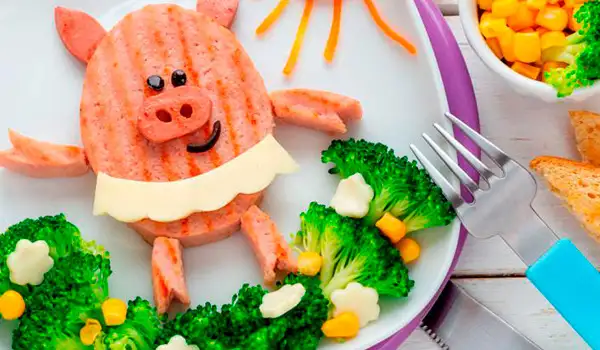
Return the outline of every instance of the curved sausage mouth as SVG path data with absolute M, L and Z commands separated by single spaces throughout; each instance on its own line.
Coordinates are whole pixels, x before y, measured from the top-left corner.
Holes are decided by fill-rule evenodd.
M 213 125 L 212 133 L 206 142 L 202 144 L 192 143 L 187 145 L 187 151 L 190 153 L 203 153 L 208 151 L 212 149 L 216 144 L 220 136 L 221 132 L 221 125 L 220 121 L 216 121 Z

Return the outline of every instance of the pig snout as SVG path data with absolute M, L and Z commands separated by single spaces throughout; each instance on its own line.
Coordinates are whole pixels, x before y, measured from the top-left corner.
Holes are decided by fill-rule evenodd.
M 188 87 L 185 86 L 172 89 L 155 96 L 146 99 L 143 106 L 143 111 L 138 120 L 138 127 L 143 136 L 153 142 L 160 143 L 172 140 L 196 131 L 205 125 L 211 114 L 212 105 L 210 99 L 204 95 L 201 89 L 197 87 Z

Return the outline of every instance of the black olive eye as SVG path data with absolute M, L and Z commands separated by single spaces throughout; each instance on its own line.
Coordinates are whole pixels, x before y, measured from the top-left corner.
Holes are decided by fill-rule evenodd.
M 163 78 L 157 75 L 152 75 L 147 79 L 147 83 L 150 88 L 156 91 L 162 91 L 164 87 L 165 84 Z
M 178 69 L 173 72 L 171 77 L 171 81 L 174 87 L 177 87 L 185 85 L 187 81 L 187 77 L 185 72 L 182 70 Z

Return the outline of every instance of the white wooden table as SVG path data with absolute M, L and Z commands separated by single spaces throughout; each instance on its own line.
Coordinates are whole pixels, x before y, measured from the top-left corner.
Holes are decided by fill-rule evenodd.
M 552 155 L 578 159 L 567 112 L 571 109 L 585 109 L 600 111 L 600 99 L 577 104 L 564 104 L 551 105 L 531 98 L 518 95 L 487 69 L 470 47 L 464 35 L 458 15 L 456 0 L 436 0 L 450 25 L 465 57 L 475 89 L 478 102 L 482 133 L 524 165 L 538 155 Z M 524 277 L 525 266 L 501 239 L 478 240 L 469 237 L 453 279 L 490 309 L 498 314 L 545 350 L 569 350 L 590 349 L 574 331 Z M 540 185 L 534 207 L 559 235 L 569 237 L 596 265 L 600 267 L 600 245 L 594 243 L 562 205 L 544 186 Z M 421 330 L 417 330 L 400 349 L 405 350 L 433 350 L 438 349 Z

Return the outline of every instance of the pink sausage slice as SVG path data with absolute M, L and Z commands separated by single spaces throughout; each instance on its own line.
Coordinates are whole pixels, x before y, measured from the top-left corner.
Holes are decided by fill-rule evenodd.
M 12 130 L 9 130 L 9 137 L 13 146 L 12 150 L 0 151 L 0 168 L 3 167 L 11 171 L 27 176 L 37 178 L 48 178 L 75 177 L 84 175 L 90 170 L 83 149 L 76 146 L 72 146 L 58 145 L 46 142 L 38 141 L 24 136 Z
M 60 7 L 56 7 L 55 12 L 55 22 L 58 33 L 62 41 L 69 52 L 78 59 L 85 63 L 89 61 L 93 55 L 98 45 L 106 34 L 105 30 L 94 18 L 83 12 Z
M 239 0 L 197 0 L 197 11 L 202 13 L 213 19 L 218 23 L 227 28 L 230 28 L 235 18 L 239 3 Z
M 288 272 L 297 272 L 297 262 L 293 256 L 288 244 L 276 227 L 276 225 L 267 214 L 262 211 L 256 206 L 252 206 L 241 218 L 241 226 L 242 230 L 249 240 L 256 255 L 263 272 L 265 285 L 273 285 L 276 279 L 276 270 Z
M 159 237 L 154 242 L 152 254 L 152 275 L 154 298 L 158 313 L 162 314 L 168 311 L 173 301 L 176 300 L 185 306 L 190 305 L 190 299 L 185 280 L 185 276 L 183 268 L 182 251 L 182 244 L 176 239 L 172 239 L 163 237 Z
M 326 132 L 341 134 L 345 133 L 347 130 L 345 122 L 360 120 L 363 114 L 362 107 L 359 101 L 349 97 L 330 92 L 304 89 L 292 89 L 276 91 L 270 94 L 276 117 L 285 122 Z
M 166 142 L 194 132 L 201 128 L 211 116 L 212 107 L 211 100 L 205 95 L 199 87 L 185 86 L 176 88 L 149 98 L 145 101 L 143 114 L 141 114 L 138 120 L 138 127 L 140 131 L 148 140 L 158 143 Z

